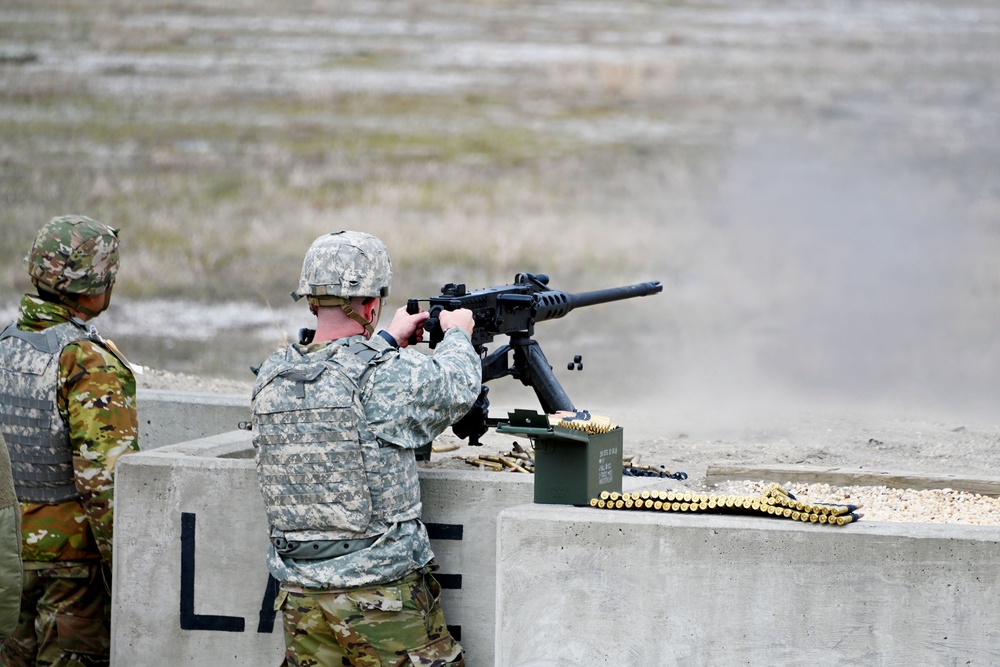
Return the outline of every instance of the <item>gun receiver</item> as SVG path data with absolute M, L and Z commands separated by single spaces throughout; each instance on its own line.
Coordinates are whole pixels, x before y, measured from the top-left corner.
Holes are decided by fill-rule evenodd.
M 434 348 L 443 337 L 438 318 L 441 311 L 467 308 L 473 312 L 475 323 L 472 339 L 473 345 L 479 348 L 494 340 L 495 336 L 522 333 L 533 335 L 535 323 L 560 318 L 577 308 L 659 293 L 663 289 L 659 281 L 650 282 L 573 294 L 547 288 L 549 277 L 543 274 L 516 274 L 513 284 L 468 292 L 465 285 L 450 283 L 442 287 L 441 295 L 428 299 L 430 317 L 425 324 L 425 330 L 430 333 L 429 347 Z
M 468 437 L 471 445 L 476 445 L 480 436 L 497 421 L 488 418 L 487 381 L 510 375 L 533 389 L 544 411 L 549 414 L 561 411 L 576 411 L 574 405 L 553 374 L 552 369 L 533 336 L 535 323 L 563 317 L 577 308 L 660 293 L 664 287 L 656 281 L 579 293 L 568 293 L 548 288 L 548 275 L 523 273 L 515 276 L 514 283 L 469 292 L 464 284 L 449 283 L 442 287 L 441 295 L 428 299 L 430 316 L 423 326 L 429 334 L 429 344 L 432 349 L 444 338 L 438 317 L 443 310 L 470 309 L 475 322 L 471 341 L 482 358 L 483 386 L 479 399 L 468 415 L 452 427 L 455 434 L 462 438 Z M 499 335 L 507 335 L 510 341 L 488 355 L 485 345 Z M 417 312 L 419 299 L 409 299 L 408 312 Z M 513 351 L 513 365 L 508 357 Z

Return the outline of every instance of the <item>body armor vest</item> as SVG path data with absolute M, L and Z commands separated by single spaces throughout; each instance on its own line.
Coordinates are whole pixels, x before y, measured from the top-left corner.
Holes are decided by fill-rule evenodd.
M 78 319 L 74 319 L 38 332 L 21 331 L 13 323 L 0 334 L 0 424 L 9 449 L 16 491 L 19 501 L 54 504 L 77 498 L 68 428 L 58 411 L 57 394 L 59 359 L 64 346 L 86 338 L 103 345 L 103 341 L 94 329 Z
M 258 472 L 272 536 L 292 541 L 315 540 L 340 540 L 373 537 L 385 532 L 393 523 L 420 518 L 419 482 L 413 450 L 380 444 L 367 423 L 360 392 L 369 371 L 386 359 L 384 353 L 365 342 L 334 343 L 304 356 L 293 345 L 269 358 L 259 371 L 253 398 L 253 438 Z

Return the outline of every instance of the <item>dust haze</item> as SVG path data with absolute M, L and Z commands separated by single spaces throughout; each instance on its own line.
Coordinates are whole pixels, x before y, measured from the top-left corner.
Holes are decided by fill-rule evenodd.
M 0 312 L 9 321 L 23 276 L 18 260 L 43 219 L 76 207 L 123 228 L 125 262 L 113 305 L 100 324 L 137 363 L 171 371 L 252 381 L 249 368 L 310 320 L 286 299 L 308 241 L 331 228 L 363 228 L 386 237 L 398 272 L 392 308 L 454 280 L 475 288 L 510 282 L 516 271 L 549 272 L 554 288 L 574 292 L 657 279 L 665 285 L 660 295 L 581 310 L 537 328 L 536 337 L 576 406 L 619 416 L 640 438 L 706 442 L 716 436 L 806 426 L 811 439 L 828 424 L 808 426 L 811 415 L 876 414 L 871 420 L 845 416 L 852 434 L 891 415 L 937 416 L 943 433 L 979 422 L 994 439 L 998 391 L 1000 268 L 1000 8 L 986 0 L 804 4 L 772 0 L 756 3 L 381 2 L 299 4 L 176 2 L 154 8 L 109 0 L 83 5 L 19 0 L 0 7 L 0 179 L 4 241 Z M 533 405 L 530 390 L 505 377 L 490 392 L 498 409 Z M 585 356 L 582 373 L 565 369 L 575 353 Z
M 562 369 L 564 356 L 550 357 L 564 383 L 584 397 L 587 407 L 604 405 L 652 429 L 704 438 L 731 436 L 735 431 L 772 430 L 813 415 L 920 415 L 958 425 L 964 419 L 992 425 L 996 418 L 998 348 L 996 294 L 983 287 L 984 276 L 995 271 L 990 237 L 969 218 L 968 194 L 932 181 L 932 169 L 865 157 L 856 138 L 839 143 L 772 129 L 751 133 L 721 158 L 713 179 L 694 188 L 698 197 L 681 254 L 667 236 L 652 239 L 663 260 L 657 270 L 665 285 L 663 294 L 630 303 L 601 306 L 608 338 L 601 340 L 576 339 L 589 349 L 587 369 L 578 377 Z M 647 190 L 634 193 L 654 209 L 662 207 Z

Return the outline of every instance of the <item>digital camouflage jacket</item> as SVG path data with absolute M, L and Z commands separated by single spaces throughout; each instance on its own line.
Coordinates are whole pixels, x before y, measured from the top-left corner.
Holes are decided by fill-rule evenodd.
M 136 383 L 129 365 L 108 347 L 91 340 L 80 340 L 64 347 L 59 358 L 57 400 L 59 413 L 69 427 L 74 476 L 79 498 L 57 504 L 21 503 L 24 567 L 28 569 L 103 559 L 110 567 L 112 560 L 114 469 L 120 456 L 138 451 L 138 425 L 136 411 Z M 29 294 L 22 298 L 17 327 L 26 331 L 39 331 L 70 320 L 74 315 L 64 306 L 48 302 Z
M 410 349 L 391 350 L 381 336 L 374 336 L 366 344 L 381 353 L 377 364 L 363 382 L 360 399 L 367 424 L 381 447 L 396 447 L 401 455 L 396 464 L 412 466 L 416 478 L 416 465 L 413 450 L 431 441 L 468 412 L 481 389 L 481 363 L 466 332 L 456 327 L 448 330 L 432 356 Z M 433 556 L 425 527 L 418 519 L 394 522 L 369 548 L 326 560 L 284 559 L 272 545 L 269 551 L 268 566 L 272 575 L 283 584 L 308 588 L 337 589 L 376 585 L 399 579 L 426 566 Z M 332 343 L 322 342 L 305 347 L 297 345 L 293 356 L 324 358 L 324 347 L 332 344 L 348 346 L 364 337 L 356 336 Z M 279 359 L 286 352 L 277 352 Z

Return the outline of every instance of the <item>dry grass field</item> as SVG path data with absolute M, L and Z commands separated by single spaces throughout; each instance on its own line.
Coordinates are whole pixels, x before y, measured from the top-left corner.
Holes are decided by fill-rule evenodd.
M 541 329 L 538 335 L 557 370 L 577 350 L 587 356 L 587 372 L 564 379 L 578 403 L 640 402 L 672 436 L 699 434 L 699 424 L 739 424 L 806 405 L 888 406 L 907 412 L 969 414 L 996 425 L 1000 308 L 1000 6 L 989 0 L 863 0 L 852 4 L 758 0 L 752 2 L 398 1 L 6 0 L 0 9 L 0 311 L 9 316 L 24 283 L 20 261 L 37 227 L 54 213 L 82 212 L 121 228 L 125 255 L 115 306 L 102 321 L 139 363 L 175 370 L 238 377 L 295 326 L 287 304 L 305 246 L 320 233 L 341 228 L 367 229 L 389 242 L 397 269 L 395 305 L 454 280 L 476 287 L 507 282 L 519 271 L 548 272 L 555 286 L 573 292 L 659 278 L 667 288 L 657 297 L 587 310 Z

